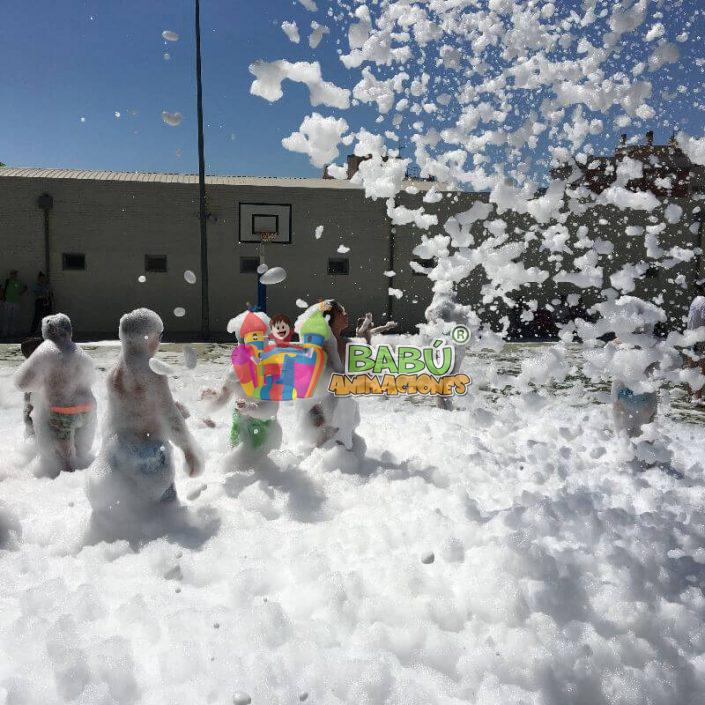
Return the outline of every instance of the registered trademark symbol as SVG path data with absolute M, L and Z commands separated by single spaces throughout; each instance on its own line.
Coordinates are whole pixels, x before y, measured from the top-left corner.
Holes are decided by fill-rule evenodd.
M 469 330 L 466 326 L 462 325 L 456 325 L 451 332 L 451 337 L 454 343 L 463 344 L 467 342 L 470 336 Z

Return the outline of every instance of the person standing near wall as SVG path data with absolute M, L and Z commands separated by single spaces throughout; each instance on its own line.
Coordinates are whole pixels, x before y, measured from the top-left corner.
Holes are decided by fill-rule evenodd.
M 27 287 L 18 279 L 18 270 L 11 270 L 8 277 L 5 281 L 3 287 L 2 332 L 3 337 L 12 337 L 16 336 L 17 321 L 19 313 L 21 296 L 27 291 Z
M 30 336 L 34 334 L 40 328 L 42 319 L 47 316 L 53 313 L 53 294 L 47 278 L 43 272 L 38 272 L 37 280 L 32 286 L 32 292 L 35 298 L 34 305 L 34 314 L 31 328 L 29 332 Z

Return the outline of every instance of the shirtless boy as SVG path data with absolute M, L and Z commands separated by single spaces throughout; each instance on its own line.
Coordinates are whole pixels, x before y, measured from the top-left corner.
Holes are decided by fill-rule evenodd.
M 36 393 L 37 401 L 33 400 L 35 429 L 41 453 L 53 464 L 58 465 L 58 470 L 72 471 L 87 464 L 95 430 L 96 404 L 91 388 L 95 380 L 95 372 L 92 359 L 72 341 L 72 327 L 70 319 L 64 314 L 55 314 L 44 318 L 42 322 L 42 335 L 44 340 L 20 367 L 15 376 L 15 384 L 26 393 Z
M 119 335 L 122 345 L 122 354 L 107 378 L 108 400 L 107 438 L 105 446 L 108 469 L 115 478 L 120 478 L 133 495 L 140 500 L 150 502 L 176 500 L 171 442 L 184 452 L 188 475 L 195 476 L 202 471 L 201 452 L 188 429 L 183 415 L 172 397 L 167 378 L 152 371 L 149 364 L 150 358 L 158 351 L 164 324 L 155 312 L 142 307 L 124 315 L 120 320 Z

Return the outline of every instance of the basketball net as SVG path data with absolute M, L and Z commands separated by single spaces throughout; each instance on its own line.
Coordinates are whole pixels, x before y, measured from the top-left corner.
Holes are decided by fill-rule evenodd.
M 264 255 L 264 247 L 265 243 L 274 241 L 277 235 L 276 231 L 260 231 L 257 233 L 260 237 L 259 250 L 259 258 L 261 264 L 265 262 Z

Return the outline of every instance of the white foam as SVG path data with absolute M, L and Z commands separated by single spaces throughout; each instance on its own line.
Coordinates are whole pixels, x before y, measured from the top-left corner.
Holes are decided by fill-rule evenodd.
M 156 374 L 163 376 L 172 376 L 175 372 L 174 368 L 167 363 L 162 360 L 153 357 L 149 359 L 149 366 L 152 371 Z
M 259 281 L 265 285 L 274 285 L 282 282 L 287 278 L 286 270 L 281 267 L 273 267 L 268 269 L 260 276 Z

